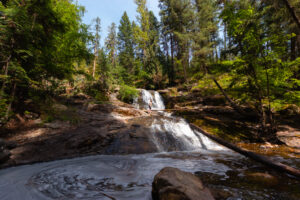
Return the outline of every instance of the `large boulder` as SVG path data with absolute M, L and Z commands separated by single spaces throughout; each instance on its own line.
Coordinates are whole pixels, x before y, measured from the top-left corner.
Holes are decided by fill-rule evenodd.
M 120 128 L 116 127 L 118 132 L 115 137 L 112 141 L 110 145 L 106 148 L 105 153 L 108 154 L 140 154 L 157 152 L 157 148 L 156 146 L 151 139 L 151 130 L 149 127 L 140 125 L 138 124 L 134 124 L 129 127 L 123 127 L 120 131 Z
M 200 179 L 193 174 L 192 173 L 184 172 L 176 168 L 166 167 L 159 172 L 155 177 L 152 186 L 152 194 L 153 200 L 215 200 L 208 188 L 204 187 Z

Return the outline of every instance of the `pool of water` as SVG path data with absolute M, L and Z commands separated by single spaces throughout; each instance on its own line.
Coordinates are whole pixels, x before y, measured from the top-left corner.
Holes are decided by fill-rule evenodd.
M 140 200 L 151 200 L 151 187 L 154 176 L 163 168 L 167 166 L 174 167 L 190 172 L 195 173 L 200 177 L 206 185 L 214 190 L 225 191 L 227 196 L 225 199 L 231 200 L 246 199 L 285 199 L 289 200 L 300 199 L 300 183 L 295 179 L 269 171 L 268 169 L 241 156 L 230 151 L 211 151 L 203 150 L 195 152 L 176 152 L 138 155 L 116 156 L 96 156 L 57 161 L 11 168 L 0 171 L 0 200 L 37 200 L 60 199 L 67 200 L 72 199 L 79 200 L 110 199 L 127 200 L 131 199 Z M 296 161 L 285 159 L 285 161 L 292 165 Z M 266 176 L 264 179 L 260 176 Z

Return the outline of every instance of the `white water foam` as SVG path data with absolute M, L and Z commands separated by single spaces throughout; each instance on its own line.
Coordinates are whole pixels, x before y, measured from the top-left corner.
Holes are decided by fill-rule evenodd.
M 159 152 L 169 151 L 170 147 L 173 149 L 175 148 L 178 151 L 196 151 L 200 149 L 211 150 L 221 150 L 223 151 L 228 149 L 214 142 L 199 132 L 192 130 L 188 123 L 183 119 L 175 117 L 163 117 L 165 118 L 155 119 L 151 126 L 152 134 L 152 139 L 157 148 Z M 171 147 L 174 146 L 174 148 Z
M 151 107 L 151 110 L 163 110 L 165 109 L 165 105 L 164 104 L 163 99 L 160 94 L 156 91 L 149 91 L 142 89 L 140 92 L 140 96 L 134 99 L 134 103 L 133 104 L 135 108 L 139 109 L 143 109 L 150 110 Z M 151 102 L 153 103 L 150 103 Z
M 153 121 L 151 127 L 152 133 L 151 137 L 152 141 L 156 146 L 159 152 L 163 152 L 172 150 L 183 151 L 193 151 L 201 149 L 210 150 L 228 150 L 228 149 L 214 142 L 199 132 L 192 130 L 188 123 L 184 119 L 176 117 L 172 117 L 170 113 L 162 112 L 161 111 L 161 115 L 156 117 Z M 135 99 L 134 104 L 135 108 L 140 109 L 145 109 L 158 110 L 164 110 L 165 108 L 164 102 L 162 96 L 156 91 L 149 91 L 142 89 L 139 97 Z

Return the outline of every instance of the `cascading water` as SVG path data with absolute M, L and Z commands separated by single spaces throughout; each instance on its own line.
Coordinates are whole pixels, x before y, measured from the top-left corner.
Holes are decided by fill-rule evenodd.
M 225 150 L 226 148 L 212 141 L 208 138 L 202 134 L 196 131 L 192 130 L 188 123 L 184 119 L 172 116 L 170 113 L 162 112 L 165 108 L 162 96 L 156 91 L 141 90 L 139 97 L 135 99 L 133 106 L 138 109 L 143 109 L 160 110 L 160 115 L 154 115 L 154 119 L 152 118 L 148 120 L 152 120 L 151 127 L 152 134 L 151 137 L 152 141 L 156 146 L 159 152 L 174 151 L 193 151 L 201 149 L 210 150 Z
M 134 99 L 134 103 L 133 104 L 136 109 L 157 110 L 164 110 L 165 108 L 165 106 L 162 98 L 160 94 L 156 91 L 148 91 L 143 89 L 140 91 L 141 95 L 140 96 Z
M 212 141 L 208 138 L 199 132 L 192 130 L 188 123 L 183 119 L 175 117 L 163 117 L 155 119 L 151 126 L 153 143 L 155 143 L 159 151 L 159 152 L 174 151 L 196 151 L 200 149 L 211 150 L 225 150 L 226 148 Z

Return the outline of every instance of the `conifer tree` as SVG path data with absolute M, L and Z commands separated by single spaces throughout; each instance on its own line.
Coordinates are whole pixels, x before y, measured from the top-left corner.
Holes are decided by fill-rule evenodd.
M 214 37 L 218 29 L 216 18 L 216 6 L 212 0 L 195 0 L 195 5 L 196 11 L 193 34 L 192 36 L 193 40 L 192 50 L 193 48 L 193 60 L 200 66 L 200 70 L 204 68 L 204 67 L 212 58 L 213 52 L 216 45 Z
M 177 71 L 181 72 L 180 71 L 182 66 L 185 82 L 187 79 L 187 69 L 189 65 L 190 51 L 191 40 L 190 39 L 192 33 L 192 29 L 194 20 L 194 11 L 191 0 L 177 0 L 179 1 L 171 0 L 160 0 L 160 5 L 161 11 L 160 13 L 163 26 L 162 30 L 164 35 L 165 33 L 165 38 L 168 38 L 170 44 L 171 58 L 172 67 L 170 75 L 170 82 L 173 82 L 175 77 L 175 60 L 177 61 L 176 64 Z
M 118 43 L 119 61 L 120 65 L 124 67 L 127 71 L 129 73 L 133 73 L 134 71 L 134 40 L 132 24 L 130 21 L 126 12 L 125 11 L 121 19 L 119 27 L 118 36 L 117 35 Z
M 139 15 L 137 17 L 137 22 L 138 20 L 140 26 L 135 26 L 133 32 L 134 30 L 134 37 L 140 52 L 140 56 L 142 61 L 144 70 L 146 71 L 148 67 L 150 59 L 150 34 L 149 36 L 150 31 L 149 14 L 148 10 L 146 6 L 146 0 L 135 0 L 135 2 L 138 6 L 137 11 Z
M 109 28 L 108 35 L 105 42 L 106 49 L 108 52 L 108 56 L 112 65 L 112 66 L 116 67 L 117 55 L 117 41 L 116 24 L 114 23 L 113 22 Z
M 99 17 L 98 16 L 95 20 L 95 30 L 94 47 L 94 61 L 93 66 L 92 73 L 93 79 L 95 76 L 96 68 L 99 51 L 100 43 L 100 37 L 101 25 L 101 21 Z

